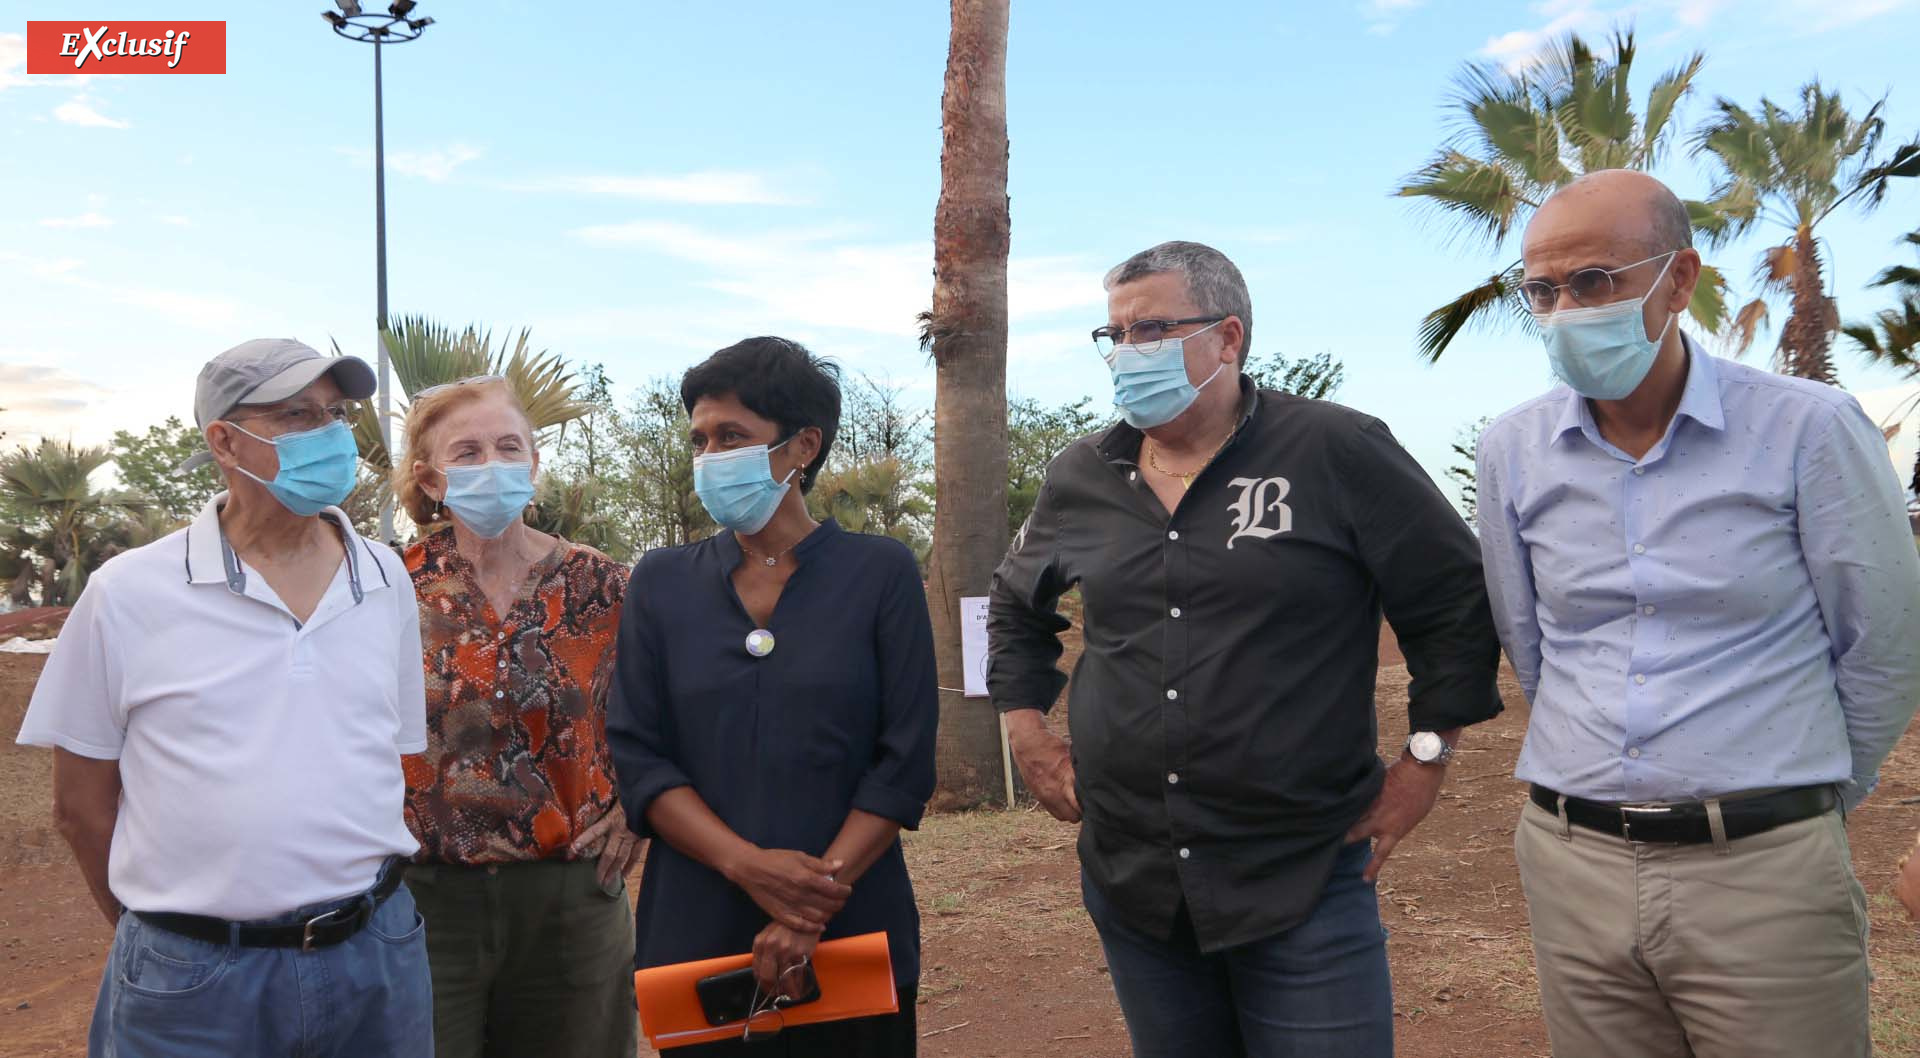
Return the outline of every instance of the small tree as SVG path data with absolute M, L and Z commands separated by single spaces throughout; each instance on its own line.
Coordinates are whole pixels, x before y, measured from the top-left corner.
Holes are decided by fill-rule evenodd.
M 161 424 L 151 426 L 141 435 L 122 430 L 114 432 L 111 443 L 114 463 L 122 485 L 144 497 L 169 518 L 183 522 L 191 520 L 224 487 L 216 468 L 210 464 L 183 475 L 175 474 L 176 467 L 206 446 L 200 430 L 171 415 Z
M 1100 428 L 1105 421 L 1102 415 L 1094 411 L 1092 398 L 1084 398 L 1069 404 L 1047 406 L 1029 398 L 1019 398 L 1008 402 L 1008 460 L 1009 464 L 1008 515 L 1009 537 L 1015 536 L 1033 509 L 1047 470 L 1053 459 L 1072 442 Z
M 1265 358 L 1250 358 L 1243 371 L 1257 386 L 1318 400 L 1332 400 L 1344 383 L 1344 365 L 1329 352 L 1322 353 L 1291 361 L 1281 353 L 1270 354 Z
M 108 556 L 106 531 L 118 520 L 120 512 L 145 506 L 145 501 L 128 493 L 95 490 L 91 476 L 112 459 L 105 447 L 77 447 L 68 442 L 43 439 L 37 448 L 20 447 L 0 460 L 0 494 L 5 496 L 11 517 L 18 519 L 6 539 L 6 548 L 17 556 L 31 556 L 39 562 L 39 595 L 42 606 L 71 605 L 79 596 L 91 572 Z
M 1883 270 L 1870 286 L 1890 288 L 1899 300 L 1897 306 L 1879 311 L 1870 322 L 1858 322 L 1844 327 L 1843 331 L 1871 361 L 1885 365 L 1901 372 L 1909 379 L 1920 378 L 1920 268 L 1904 265 L 1893 265 Z M 1916 498 L 1920 498 L 1920 461 L 1917 461 L 1909 486 Z M 1920 228 L 1902 237 L 1902 241 L 1920 249 Z
M 1460 489 L 1460 504 L 1463 516 L 1470 526 L 1477 523 L 1477 450 L 1481 436 L 1492 421 L 1492 417 L 1485 416 L 1460 428 L 1451 447 L 1452 459 L 1444 474 Z
M 1838 307 L 1825 289 L 1831 251 L 1820 236 L 1821 224 L 1849 201 L 1865 212 L 1880 204 L 1874 180 L 1888 162 L 1877 153 L 1885 128 L 1882 98 L 1856 119 L 1838 97 L 1814 80 L 1801 88 L 1799 113 L 1793 113 L 1765 98 L 1753 113 L 1723 97 L 1716 102 L 1717 115 L 1697 133 L 1697 146 L 1717 168 L 1719 179 L 1708 207 L 1717 219 L 1705 228 L 1718 246 L 1763 224 L 1784 233 L 1784 240 L 1762 252 L 1755 275 L 1763 294 L 1741 309 L 1734 322 L 1736 354 L 1745 352 L 1768 317 L 1767 295 L 1785 297 L 1790 310 L 1780 332 L 1776 362 L 1781 372 L 1837 385 L 1830 349 L 1833 334 L 1841 327 Z

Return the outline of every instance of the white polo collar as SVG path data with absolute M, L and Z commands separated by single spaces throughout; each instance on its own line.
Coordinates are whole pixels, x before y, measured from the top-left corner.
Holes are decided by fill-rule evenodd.
M 195 585 L 224 584 L 232 594 L 245 595 L 247 573 L 227 541 L 219 523 L 219 513 L 230 495 L 224 491 L 211 498 L 187 529 L 186 542 L 186 574 L 188 582 Z M 363 556 L 361 551 L 372 546 L 354 530 L 346 514 L 339 507 L 327 507 L 317 516 L 330 520 L 341 533 L 352 594 L 356 605 L 362 601 L 365 591 L 391 587 L 384 565 L 369 551 Z M 371 562 L 378 575 L 378 583 L 362 583 L 362 557 Z

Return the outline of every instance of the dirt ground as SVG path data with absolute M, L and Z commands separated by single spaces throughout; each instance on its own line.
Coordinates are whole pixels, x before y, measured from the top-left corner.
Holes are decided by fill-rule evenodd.
M 1032 810 L 935 816 L 907 843 L 924 917 L 924 973 L 918 1010 L 923 1054 L 932 1058 L 1119 1058 L 1130 1053 L 1095 935 L 1079 905 L 1073 829 Z M 1507 714 L 1470 732 L 1438 809 L 1396 854 L 1383 876 L 1380 900 L 1391 938 L 1400 1055 L 1404 1058 L 1533 1058 L 1549 1054 L 1534 985 L 1526 917 L 1511 850 L 1511 829 L 1524 794 L 1511 775 L 1526 716 L 1509 681 Z M 41 658 L 0 654 L 0 842 L 0 1056 L 27 1058 L 79 1056 L 109 934 L 85 895 L 70 859 L 48 824 L 49 755 L 11 745 Z M 1894 864 L 1920 827 L 1920 735 L 1908 735 L 1887 768 L 1883 788 L 1850 822 L 1856 867 L 1872 898 L 1876 1052 L 1885 1058 L 1920 1058 L 1920 933 L 1888 896 Z M 1392 663 L 1380 670 L 1381 750 L 1394 753 L 1404 736 L 1405 669 Z

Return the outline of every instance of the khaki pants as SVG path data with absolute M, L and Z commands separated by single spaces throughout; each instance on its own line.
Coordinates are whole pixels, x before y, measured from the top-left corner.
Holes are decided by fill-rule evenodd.
M 435 1055 L 439 1058 L 630 1058 L 637 1053 L 637 1027 L 633 979 L 634 927 L 623 882 L 611 893 L 598 885 L 594 861 L 521 863 L 489 868 L 430 865 L 411 865 L 406 880 L 426 925 L 426 945 L 432 976 Z
M 1864 892 L 1853 874 L 1844 827 L 1838 811 L 1731 842 L 1724 855 L 1712 845 L 1641 845 L 1572 825 L 1529 801 L 1516 831 L 1516 853 L 1528 906 L 1546 1021 L 1556 1058 L 1866 1058 L 1871 1052 L 1868 1006 L 1867 910 Z

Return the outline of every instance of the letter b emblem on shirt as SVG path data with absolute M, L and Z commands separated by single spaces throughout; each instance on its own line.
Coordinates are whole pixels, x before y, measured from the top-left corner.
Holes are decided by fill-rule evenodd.
M 1290 491 L 1290 482 L 1283 477 L 1269 478 L 1236 478 L 1229 483 L 1241 490 L 1237 500 L 1228 508 L 1233 515 L 1233 530 L 1226 547 L 1233 550 L 1236 541 L 1244 537 L 1267 539 L 1292 531 L 1292 511 L 1285 501 Z

